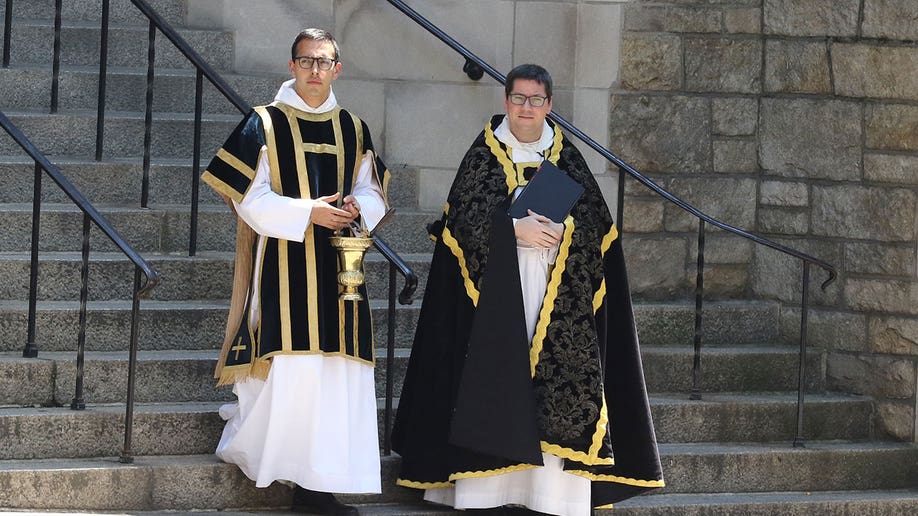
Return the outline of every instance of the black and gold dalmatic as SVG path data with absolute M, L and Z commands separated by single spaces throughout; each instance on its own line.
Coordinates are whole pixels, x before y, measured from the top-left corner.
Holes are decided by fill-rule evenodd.
M 542 466 L 542 451 L 563 458 L 565 471 L 592 480 L 592 506 L 603 506 L 664 485 L 643 374 L 623 256 L 618 233 L 597 184 L 580 153 L 554 124 L 555 140 L 545 157 L 586 188 L 567 218 L 557 258 L 551 270 L 533 339 L 527 337 L 513 225 L 506 213 L 515 188 L 527 180 L 523 164 L 514 164 L 509 149 L 493 135 L 503 116 L 494 117 L 466 153 L 450 191 L 443 217 L 429 229 L 436 245 L 393 434 L 394 448 L 402 457 L 399 485 L 423 489 L 446 487 L 458 479 L 488 476 Z
M 225 339 L 215 375 L 223 385 L 252 376 L 266 379 L 273 355 L 318 353 L 343 356 L 373 364 L 374 360 L 371 315 L 364 286 L 362 302 L 338 300 L 337 255 L 327 240 L 333 231 L 309 223 L 303 242 L 260 236 L 239 217 L 237 221 L 237 243 L 233 294 Z M 250 189 L 262 152 L 268 153 L 271 189 L 280 195 L 295 198 L 316 198 L 341 192 L 342 198 L 352 192 L 362 157 L 373 148 L 368 128 L 360 119 L 339 107 L 324 113 L 310 114 L 277 102 L 256 108 L 239 124 L 204 172 L 201 179 L 229 200 L 241 202 Z M 385 191 L 389 176 L 388 170 L 374 153 L 376 179 Z

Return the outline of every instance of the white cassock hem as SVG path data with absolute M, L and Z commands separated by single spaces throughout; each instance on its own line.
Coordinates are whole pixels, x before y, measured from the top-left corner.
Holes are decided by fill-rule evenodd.
M 424 500 L 451 506 L 457 509 L 488 508 L 509 505 L 520 505 L 541 513 L 569 516 L 589 516 L 591 512 L 591 484 L 589 479 L 563 471 L 563 459 L 553 455 L 542 453 L 544 466 L 479 478 L 457 479 L 452 487 L 425 490 Z M 532 340 L 547 286 L 548 272 L 558 253 L 558 248 L 549 249 L 518 247 L 517 251 L 528 338 Z
M 281 355 L 273 357 L 268 379 L 264 381 L 253 378 L 233 385 L 239 402 L 222 406 L 219 413 L 227 422 L 215 455 L 225 462 L 235 464 L 261 489 L 276 481 L 289 481 L 309 490 L 337 493 L 381 493 L 381 486 L 374 373 L 371 365 L 338 356 L 315 355 Z
M 544 466 L 492 476 L 476 478 L 458 479 L 452 487 L 425 490 L 424 499 L 428 501 L 451 506 L 458 509 L 488 508 L 509 505 L 518 505 L 543 513 L 566 516 L 589 516 L 591 512 L 591 485 L 589 479 L 563 471 L 563 459 L 549 454 L 542 453 Z

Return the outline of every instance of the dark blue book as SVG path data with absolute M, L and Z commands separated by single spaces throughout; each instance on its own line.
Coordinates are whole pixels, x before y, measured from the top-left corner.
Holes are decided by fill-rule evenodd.
M 584 187 L 548 160 L 544 160 L 537 171 L 508 210 L 508 215 L 513 218 L 523 218 L 527 216 L 529 210 L 549 218 L 553 221 L 559 223 L 563 221 L 584 191 Z

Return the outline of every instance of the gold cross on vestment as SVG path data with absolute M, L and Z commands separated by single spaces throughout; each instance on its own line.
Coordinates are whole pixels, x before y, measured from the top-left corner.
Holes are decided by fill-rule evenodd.
M 231 350 L 236 352 L 235 356 L 235 360 L 238 361 L 239 359 L 239 352 L 245 350 L 246 346 L 242 344 L 242 337 L 239 337 L 235 346 L 232 347 Z

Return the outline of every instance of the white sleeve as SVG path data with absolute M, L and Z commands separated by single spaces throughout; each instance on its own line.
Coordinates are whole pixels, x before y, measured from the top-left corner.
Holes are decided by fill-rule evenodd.
M 262 149 L 253 183 L 241 203 L 233 201 L 237 214 L 260 235 L 299 242 L 303 241 L 305 231 L 309 224 L 314 200 L 310 199 L 298 199 L 279 195 L 271 190 L 269 165 L 266 150 Z
M 373 229 L 385 213 L 387 208 L 382 189 L 377 180 L 376 174 L 374 174 L 375 158 L 373 153 L 367 152 L 362 159 L 356 178 L 353 194 L 360 207 L 361 217 L 369 230 Z

